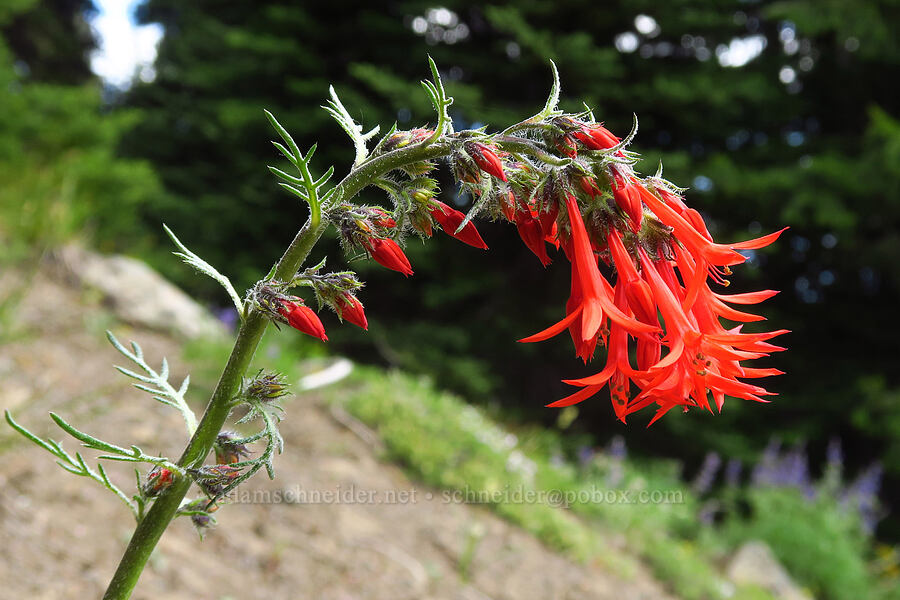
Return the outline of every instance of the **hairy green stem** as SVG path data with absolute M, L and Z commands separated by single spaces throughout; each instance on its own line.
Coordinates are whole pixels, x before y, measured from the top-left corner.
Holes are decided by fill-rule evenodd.
M 268 319 L 258 312 L 250 311 L 240 328 L 233 349 L 204 414 L 177 464 L 184 469 L 200 467 L 211 449 L 229 414 L 232 400 L 239 390 L 244 375 L 268 324 Z M 172 486 L 163 491 L 137 526 L 104 596 L 104 600 L 124 600 L 129 598 L 147 561 L 166 528 L 175 516 L 192 482 L 188 476 L 177 476 Z M 353 169 L 337 187 L 331 202 L 336 203 L 351 199 L 374 180 L 393 170 L 406 165 L 446 155 L 450 149 L 446 143 L 440 141 L 432 144 L 421 144 L 399 149 L 371 159 Z M 321 222 L 312 214 L 310 220 L 301 228 L 275 267 L 273 278 L 287 281 L 294 276 L 327 227 L 327 221 Z

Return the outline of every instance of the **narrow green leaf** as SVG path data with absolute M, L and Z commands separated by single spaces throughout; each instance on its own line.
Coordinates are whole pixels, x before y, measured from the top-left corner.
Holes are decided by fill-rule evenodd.
M 119 454 L 128 454 L 128 451 L 120 447 L 98 439 L 75 428 L 69 424 L 58 415 L 50 411 L 50 418 L 62 429 L 67 433 L 76 439 L 82 442 L 86 447 L 107 452 L 111 452 Z M 76 457 L 81 456 L 77 452 Z
M 53 454 L 58 455 L 56 449 L 46 442 L 16 422 L 13 418 L 9 410 L 4 411 L 6 421 L 11 427 L 30 441 L 43 448 Z
M 299 167 L 299 159 L 295 156 L 293 156 L 289 150 L 284 146 L 278 142 L 272 141 L 271 143 L 290 161 L 294 166 Z
M 296 143 L 292 137 L 288 132 L 278 121 L 270 111 L 264 110 L 265 115 L 273 127 L 288 145 L 296 160 L 302 160 L 302 156 Z M 284 152 L 288 156 L 292 155 L 290 153 Z
M 269 170 L 278 177 L 290 183 L 297 185 L 303 185 L 304 181 L 300 178 L 291 175 L 277 168 L 272 166 L 268 166 Z
M 150 384 L 155 384 L 157 381 L 157 379 L 139 374 L 114 364 L 114 368 L 124 375 L 131 378 Z
M 65 470 L 76 475 L 85 476 L 86 474 L 76 467 L 68 465 L 57 460 L 55 463 Z
M 240 317 L 243 318 L 243 314 L 241 301 L 230 280 L 201 258 L 192 252 L 185 246 L 181 242 L 169 228 L 164 223 L 163 228 L 173 242 L 181 251 L 185 262 L 199 271 L 209 276 L 221 284 L 231 299 Z
M 293 194 L 299 197 L 306 202 L 310 202 L 309 196 L 305 191 L 298 188 L 287 183 L 282 182 L 278 182 L 278 185 L 287 190 Z

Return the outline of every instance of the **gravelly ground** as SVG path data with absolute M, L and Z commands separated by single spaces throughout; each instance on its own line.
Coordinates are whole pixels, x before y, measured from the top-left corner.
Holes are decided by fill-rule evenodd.
M 290 402 L 282 431 L 288 448 L 276 461 L 278 479 L 271 483 L 262 474 L 243 488 L 249 491 L 353 490 L 371 495 L 376 502 L 304 504 L 286 502 L 225 507 L 218 512 L 219 525 L 201 541 L 187 520 L 181 519 L 168 530 L 134 594 L 134 598 L 315 598 L 340 600 L 357 598 L 538 599 L 596 598 L 629 600 L 671 598 L 647 574 L 639 572 L 624 580 L 596 565 L 579 565 L 547 549 L 531 536 L 479 507 L 442 502 L 442 493 L 410 481 L 397 466 L 378 460 L 378 451 L 339 423 L 313 392 Z M 10 408 L 17 420 L 43 436 L 63 437 L 52 430 L 47 410 L 59 411 L 75 425 L 120 444 L 139 443 L 145 450 L 177 455 L 184 441 L 181 417 L 132 388 L 110 365 L 123 362 L 101 334 L 110 325 L 121 339 L 138 339 L 150 360 L 169 355 L 176 381 L 183 375 L 175 341 L 163 335 L 118 324 L 105 313 L 97 296 L 39 273 L 0 338 L 0 409 Z M 131 515 L 120 501 L 96 484 L 61 472 L 47 454 L 15 437 L 5 423 L 0 428 L 0 598 L 99 598 L 133 527 Z M 112 467 L 113 477 L 128 491 L 132 486 L 128 468 Z M 8 290 L 22 279 L 9 271 L 0 280 L 0 291 Z M 409 502 L 385 502 L 390 492 Z M 71 450 L 77 446 L 69 439 L 64 445 Z M 469 562 L 466 548 L 474 548 Z

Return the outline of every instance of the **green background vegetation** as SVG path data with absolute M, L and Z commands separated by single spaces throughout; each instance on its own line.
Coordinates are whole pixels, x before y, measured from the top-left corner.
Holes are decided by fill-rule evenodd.
M 303 147 L 318 141 L 317 168 L 349 166 L 352 151 L 334 122 L 319 108 L 333 82 L 350 112 L 367 126 L 419 127 L 433 117 L 417 82 L 426 75 L 426 53 L 436 58 L 452 96 L 457 129 L 476 124 L 504 125 L 535 112 L 549 88 L 548 58 L 560 66 L 565 107 L 576 111 L 584 100 L 614 132 L 625 132 L 636 112 L 642 125 L 635 144 L 647 173 L 662 159 L 668 178 L 690 188 L 688 201 L 704 213 L 718 240 L 740 240 L 790 224 L 780 242 L 735 271 L 732 290 L 782 289 L 764 310 L 773 325 L 793 330 L 773 364 L 789 373 L 770 383 L 782 395 L 770 406 L 729 402 L 723 415 L 672 414 L 647 431 L 638 417 L 627 428 L 616 422 L 602 395 L 563 417 L 541 407 L 566 392 L 559 379 L 592 372 L 575 361 L 565 340 L 525 346 L 513 341 L 559 318 L 569 288 L 564 260 L 543 270 L 508 225 L 479 225 L 491 251 L 483 253 L 438 235 L 427 246 L 411 240 L 408 252 L 417 274 L 408 281 L 363 261 L 350 264 L 369 283 L 362 295 L 371 324 L 369 336 L 327 320 L 331 351 L 419 375 L 529 432 L 538 456 L 574 457 L 581 447 L 602 445 L 614 434 L 624 435 L 642 474 L 657 472 L 662 458 L 681 461 L 691 478 L 708 450 L 752 463 L 773 436 L 789 445 L 806 443 L 815 476 L 825 472 L 825 447 L 832 437 L 843 440 L 848 478 L 876 459 L 885 466 L 885 505 L 900 503 L 900 391 L 895 310 L 900 284 L 900 111 L 895 89 L 900 59 L 900 5 L 889 0 L 596 2 L 439 3 L 459 19 L 448 23 L 430 2 L 325 3 L 150 0 L 139 9 L 139 19 L 165 27 L 153 81 L 122 90 L 105 89 L 86 66 L 93 41 L 85 22 L 90 0 L 18 0 L 0 5 L 0 222 L 7 250 L 0 261 L 32 259 L 44 249 L 77 236 L 104 250 L 137 254 L 213 306 L 226 304 L 216 288 L 172 260 L 160 223 L 165 221 L 187 245 L 245 287 L 260 278 L 305 218 L 304 208 L 279 189 L 264 166 L 279 163 L 262 109 L 272 110 Z M 697 545 L 722 552 L 746 538 L 763 537 L 799 578 L 832 598 L 850 598 L 872 582 L 873 539 L 858 535 L 834 500 L 809 503 L 797 490 L 730 491 L 724 486 L 714 492 L 732 499 L 708 530 L 693 527 L 700 500 L 681 515 L 644 515 L 627 527 L 673 538 L 659 572 L 686 560 L 700 562 Z M 376 388 L 367 404 L 350 407 L 384 434 L 393 453 L 428 482 L 449 487 L 490 475 L 444 472 L 423 441 L 437 438 L 390 389 L 408 384 L 366 372 L 358 384 Z M 589 544 L 579 533 L 509 509 L 500 511 L 562 548 Z M 736 39 L 765 40 L 761 54 L 741 67 L 722 66 L 716 53 Z M 410 383 L 409 397 L 430 403 L 443 424 L 462 406 L 429 387 Z M 883 519 L 876 536 L 889 543 L 900 541 L 900 519 Z M 829 531 L 829 552 L 800 558 L 794 544 L 807 548 Z M 659 29 L 640 33 L 634 21 L 638 14 L 652 15 Z M 315 260 L 327 252 L 334 267 L 338 244 L 330 239 Z M 585 485 L 580 473 L 553 486 Z M 455 191 L 447 180 L 444 201 L 454 202 Z M 608 525 L 619 517 L 597 514 Z

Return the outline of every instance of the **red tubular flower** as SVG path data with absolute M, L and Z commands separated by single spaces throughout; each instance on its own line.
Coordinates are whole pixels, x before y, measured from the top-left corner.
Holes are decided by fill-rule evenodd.
M 576 352 L 576 356 L 582 359 L 586 365 L 593 357 L 598 342 L 600 342 L 601 334 L 599 333 L 589 340 L 584 340 L 582 336 L 582 317 L 579 313 L 568 326 L 569 332 Z M 566 316 L 576 312 L 581 305 L 582 301 L 582 294 L 580 284 L 580 280 L 574 272 L 576 268 L 574 262 L 572 266 L 573 272 L 571 280 L 571 287 L 570 296 L 566 305 Z M 606 325 L 601 325 L 601 333 Z M 602 343 L 606 344 L 605 336 Z
M 675 237 L 690 250 L 692 255 L 701 257 L 710 264 L 718 266 L 727 266 L 743 263 L 747 259 L 735 250 L 739 249 L 755 249 L 764 247 L 775 241 L 786 228 L 759 238 L 729 245 L 716 244 L 707 237 L 709 232 L 701 233 L 686 219 L 680 215 L 677 211 L 641 185 L 636 186 L 643 201 L 657 217 L 666 225 L 673 228 Z
M 554 232 L 559 211 L 559 203 L 555 200 L 550 200 L 544 208 L 545 210 L 541 211 L 538 216 L 541 225 L 541 229 L 545 239 L 551 239 L 555 237 Z
M 285 318 L 290 326 L 313 337 L 316 337 L 324 341 L 328 340 L 324 327 L 317 315 L 312 309 L 305 305 L 287 300 L 280 300 L 282 305 L 278 312 Z
M 595 179 L 590 177 L 580 177 L 578 180 L 581 188 L 588 196 L 593 197 L 597 196 L 598 197 L 603 195 L 599 188 Z
M 587 362 L 599 341 L 607 346 L 606 365 L 597 375 L 565 382 L 583 388 L 547 406 L 568 406 L 586 400 L 608 385 L 616 417 L 625 422 L 627 415 L 654 404 L 658 407 L 652 423 L 674 407 L 721 410 L 726 396 L 764 402 L 771 393 L 759 386 L 742 380 L 778 375 L 782 371 L 746 367 L 741 363 L 784 349 L 768 341 L 787 332 L 742 333 L 740 326 L 727 330 L 719 321 L 723 318 L 740 322 L 759 321 L 762 317 L 735 309 L 731 305 L 753 305 L 776 294 L 772 290 L 730 295 L 716 294 L 710 289 L 708 279 L 727 286 L 728 266 L 745 260 L 737 250 L 762 247 L 776 240 L 780 232 L 736 244 L 715 244 L 699 214 L 686 206 L 678 195 L 665 189 L 651 191 L 635 178 L 627 181 L 616 173 L 613 193 L 617 202 L 629 218 L 632 231 L 618 231 L 613 223 L 591 220 L 592 232 L 604 248 L 593 250 L 577 198 L 568 196 L 565 203 L 571 234 L 560 241 L 572 265 L 572 285 L 564 319 L 542 331 L 519 341 L 541 341 L 569 329 L 577 355 Z M 670 229 L 669 240 L 658 241 L 639 229 L 644 210 L 650 210 L 656 219 Z M 600 273 L 595 252 L 601 254 L 618 276 L 614 289 Z M 592 203 L 599 192 L 591 178 L 578 180 Z M 636 340 L 636 369 L 629 360 L 630 339 Z M 630 396 L 636 386 L 637 396 Z
M 445 233 L 471 246 L 482 249 L 488 249 L 488 247 L 481 237 L 474 224 L 470 220 L 462 230 L 457 233 L 458 228 L 465 218 L 464 213 L 454 209 L 439 201 L 432 201 L 434 207 L 429 210 L 431 215 L 441 226 Z
M 365 247 L 371 255 L 374 260 L 386 268 L 400 272 L 407 276 L 412 275 L 413 271 L 407 258 L 397 243 L 390 239 L 372 238 L 367 238 L 363 243 Z
M 632 227 L 634 231 L 639 231 L 641 226 L 643 215 L 643 209 L 640 192 L 637 185 L 626 183 L 617 173 L 614 177 L 615 183 L 613 191 L 613 195 L 617 204 L 630 218 Z
M 551 260 L 547 252 L 545 238 L 541 225 L 540 220 L 534 216 L 530 209 L 518 206 L 515 215 L 515 221 L 520 237 L 525 244 L 539 259 L 541 263 L 545 267 L 550 264 Z
M 372 215 L 372 222 L 378 226 L 387 229 L 391 229 L 396 227 L 396 222 L 385 210 L 378 208 L 371 209 Z
M 340 318 L 356 325 L 365 330 L 369 329 L 363 306 L 356 296 L 348 292 L 338 297 L 334 305 L 337 313 Z
M 598 333 L 603 323 L 604 315 L 633 334 L 658 332 L 658 327 L 639 322 L 623 312 L 613 301 L 611 287 L 600 273 L 575 196 L 567 195 L 566 206 L 572 231 L 572 236 L 567 254 L 572 257 L 572 277 L 576 279 L 580 297 L 579 304 L 564 319 L 537 334 L 518 340 L 522 342 L 540 341 L 555 336 L 569 326 L 576 318 L 581 317 L 582 325 L 581 338 L 582 342 L 590 342 Z
M 607 129 L 601 125 L 595 125 L 591 127 L 585 127 L 580 131 L 574 133 L 573 135 L 586 147 L 593 150 L 603 150 L 611 148 L 615 146 L 620 142 L 619 138 L 614 135 Z
M 511 191 L 506 195 L 499 198 L 500 209 L 503 215 L 508 221 L 515 222 L 516 220 L 517 203 L 514 195 Z
M 488 146 L 479 142 L 472 142 L 468 147 L 471 156 L 480 169 L 493 176 L 505 182 L 507 179 L 502 166 L 502 162 L 492 149 Z
M 577 155 L 577 146 L 574 138 L 569 135 L 564 135 L 555 142 L 556 149 L 562 154 L 571 158 L 575 158 Z
M 666 335 L 662 341 L 670 350 L 660 361 L 658 348 L 652 340 L 638 340 L 638 372 L 621 366 L 615 367 L 638 385 L 643 391 L 622 409 L 620 398 L 613 396 L 614 407 L 620 419 L 655 402 L 659 408 L 651 423 L 675 406 L 696 407 L 712 410 L 707 398 L 711 394 L 719 411 L 722 407 L 725 395 L 763 402 L 763 396 L 772 395 L 763 388 L 736 379 L 771 376 L 781 372 L 773 369 L 749 369 L 740 365 L 740 361 L 759 357 L 781 349 L 765 341 L 787 332 L 782 330 L 757 334 L 742 334 L 739 327 L 732 330 L 725 330 L 718 321 L 719 316 L 729 310 L 709 289 L 705 281 L 691 306 L 684 304 L 689 292 L 677 281 L 669 261 L 652 259 L 643 248 L 639 248 L 643 279 L 648 284 L 654 304 L 666 322 Z M 608 360 L 607 368 L 593 376 L 566 382 L 585 388 L 558 402 L 579 402 L 591 396 L 615 374 Z M 692 269 L 699 268 L 686 256 L 677 262 L 685 280 L 693 279 Z M 772 295 L 769 291 L 747 295 L 738 295 L 735 300 L 746 303 L 760 301 Z M 622 275 L 617 286 L 617 305 L 628 304 L 625 295 L 619 296 L 618 290 L 631 276 Z M 610 248 L 616 253 L 618 235 L 610 235 Z M 611 334 L 610 357 L 613 351 L 613 338 Z M 740 313 L 748 320 L 756 316 Z
M 608 246 L 619 275 L 619 282 L 623 285 L 625 293 L 629 300 L 632 309 L 639 320 L 645 323 L 656 325 L 658 322 L 656 310 L 649 287 L 641 278 L 621 239 L 621 234 L 613 228 L 609 230 L 607 238 Z
M 585 389 L 548 405 L 552 407 L 568 406 L 580 402 L 598 392 L 604 385 L 608 384 L 610 388 L 611 399 L 617 417 L 624 422 L 627 413 L 629 383 L 631 379 L 640 376 L 640 372 L 632 368 L 629 362 L 628 345 L 628 333 L 625 328 L 615 322 L 610 329 L 606 367 L 601 372 L 591 377 L 576 382 L 577 385 L 584 385 Z M 628 312 L 627 301 L 624 291 L 625 287 L 620 280 L 615 289 L 615 304 Z

